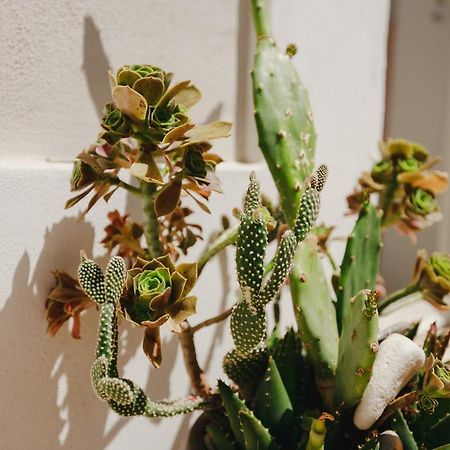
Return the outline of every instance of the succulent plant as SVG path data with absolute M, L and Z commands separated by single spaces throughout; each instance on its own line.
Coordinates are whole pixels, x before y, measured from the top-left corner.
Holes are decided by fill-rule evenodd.
M 450 257 L 448 254 L 434 253 L 428 259 L 425 250 L 420 250 L 418 254 L 415 271 L 411 285 L 416 286 L 421 292 L 424 298 L 440 309 L 448 309 L 450 306 L 446 297 L 450 292 Z
M 119 377 L 117 366 L 118 352 L 118 311 L 119 301 L 125 286 L 127 275 L 126 267 L 123 259 L 116 256 L 109 261 L 105 274 L 95 262 L 82 255 L 78 273 L 80 285 L 91 300 L 101 306 L 101 313 L 96 358 L 91 371 L 91 379 L 94 390 L 100 399 L 108 402 L 109 406 L 119 415 L 128 416 L 141 415 L 153 417 L 160 416 L 170 416 L 190 412 L 204 406 L 204 401 L 201 397 L 192 396 L 172 402 L 168 401 L 154 402 L 150 400 L 139 386 L 130 380 Z
M 90 299 L 83 291 L 80 287 L 78 281 L 65 272 L 61 271 L 56 271 L 53 273 L 54 277 L 55 285 L 49 293 L 45 302 L 46 314 L 48 325 L 47 331 L 52 335 L 55 335 L 63 324 L 71 318 L 73 320 L 71 333 L 73 338 L 80 339 L 80 316 L 83 311 L 94 305 Z
M 440 218 L 437 197 L 447 187 L 447 174 L 430 169 L 434 163 L 424 146 L 401 138 L 381 143 L 381 159 L 359 178 L 359 186 L 348 202 L 358 216 L 347 242 L 340 268 L 335 262 L 327 245 L 332 227 L 315 226 L 328 169 L 322 164 L 314 172 L 315 134 L 307 93 L 291 61 L 297 48 L 290 44 L 284 54 L 278 49 L 270 28 L 269 0 L 250 0 L 258 40 L 252 74 L 255 114 L 260 146 L 280 195 L 280 206 L 274 205 L 261 192 L 259 181 L 251 174 L 242 212 L 236 210 L 237 226 L 224 225 L 224 230 L 210 242 L 196 263 L 173 263 L 202 237 L 200 226 L 187 221 L 193 210 L 183 204 L 183 196 L 190 196 L 204 212 L 212 191 L 221 192 L 214 168 L 222 159 L 211 151 L 209 140 L 229 135 L 230 125 L 223 121 L 197 126 L 189 119 L 189 109 L 200 97 L 199 91 L 187 80 L 172 85 L 172 74 L 152 65 L 124 66 L 111 78 L 112 102 L 106 105 L 98 140 L 77 157 L 72 175 L 71 190 L 81 192 L 67 203 L 68 208 L 91 193 L 87 211 L 101 198 L 107 201 L 119 187 L 142 199 L 143 225 L 116 211 L 110 213 L 103 246 L 118 255 L 111 258 L 105 272 L 93 261 L 83 256 L 78 270 L 79 283 L 66 274 L 56 273 L 58 286 L 51 292 L 46 303 L 50 333 L 54 333 L 70 316 L 74 319 L 73 335 L 78 338 L 80 312 L 95 303 L 100 310 L 98 344 L 90 378 L 96 395 L 119 415 L 159 417 L 204 410 L 195 427 L 194 449 L 211 450 L 294 450 L 385 449 L 388 444 L 413 449 L 430 449 L 450 443 L 449 368 L 442 361 L 450 339 L 450 331 L 438 332 L 436 323 L 431 326 L 422 348 L 414 342 L 417 327 L 377 330 L 385 307 L 416 291 L 440 309 L 448 308 L 446 296 L 450 291 L 449 255 L 419 253 L 414 279 L 405 289 L 386 295 L 380 287 L 380 258 L 383 228 L 394 225 L 411 236 Z M 134 381 L 119 376 L 119 320 L 122 316 L 144 329 L 143 350 L 156 369 L 162 364 L 161 325 L 170 323 L 180 344 L 193 395 L 174 401 L 153 402 Z M 227 246 L 234 245 L 239 294 L 234 307 L 195 325 L 190 324 L 197 300 L 189 294 L 206 263 Z M 234 346 L 223 358 L 223 370 L 233 384 L 219 382 L 216 390 L 197 361 L 194 333 L 229 317 Z M 279 311 L 285 308 L 283 286 L 288 278 L 297 329 L 290 328 L 284 335 Z M 332 284 L 322 263 L 326 257 L 334 270 Z M 118 176 L 126 170 L 136 182 L 128 183 Z M 277 243 L 275 253 L 268 257 L 269 242 Z M 269 305 L 273 308 L 273 330 L 268 329 L 272 323 Z
M 185 263 L 175 266 L 168 255 L 147 261 L 138 257 L 134 266 L 128 270 L 124 294 L 121 299 L 121 309 L 126 318 L 136 324 L 145 327 L 145 333 L 143 343 L 144 352 L 155 367 L 161 366 L 162 357 L 159 328 L 168 321 L 172 324 L 173 330 L 179 332 L 181 323 L 195 312 L 197 297 L 188 296 L 196 281 L 197 275 L 197 269 L 196 264 Z

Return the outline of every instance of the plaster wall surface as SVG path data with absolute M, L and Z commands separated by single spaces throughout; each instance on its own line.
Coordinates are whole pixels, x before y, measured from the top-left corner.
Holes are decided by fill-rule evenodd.
M 0 448 L 7 450 L 26 449 L 119 449 L 152 448 L 160 450 L 184 450 L 189 427 L 196 415 L 165 420 L 119 419 L 95 398 L 87 379 L 96 341 L 96 310 L 88 311 L 82 321 L 82 340 L 74 341 L 64 327 L 54 339 L 45 334 L 44 299 L 53 282 L 50 271 L 58 268 L 74 274 L 82 247 L 104 264 L 107 259 L 100 245 L 107 210 L 117 208 L 138 217 L 140 206 L 127 195 L 116 194 L 107 205 L 100 202 L 83 222 L 77 222 L 78 210 L 62 210 L 68 195 L 70 164 L 53 161 L 69 161 L 95 138 L 101 106 L 109 98 L 104 75 L 107 69 L 131 62 L 151 61 L 176 72 L 177 79 L 192 78 L 202 91 L 204 99 L 193 112 L 199 122 L 219 118 L 237 121 L 232 138 L 217 143 L 215 149 L 227 159 L 258 161 L 251 119 L 241 120 L 251 113 L 248 79 L 249 55 L 252 47 L 245 1 L 230 0 L 201 0 L 189 3 L 178 0 L 170 2 L 138 0 L 125 6 L 122 1 L 1 1 L 0 52 L 2 56 L 0 94 L 0 206 L 2 214 L 0 305 L 0 345 L 2 381 L 0 385 L 0 402 L 8 407 L 0 408 Z M 362 168 L 370 166 L 369 154 L 382 134 L 386 35 L 389 4 L 387 0 L 310 1 L 274 0 L 274 28 L 282 46 L 293 40 L 300 48 L 295 61 L 310 92 L 319 137 L 317 161 L 328 163 L 332 174 L 323 198 L 322 221 L 341 224 L 336 234 L 342 234 L 351 227 L 352 219 L 341 222 L 346 196 Z M 124 374 L 137 380 L 153 398 L 184 396 L 188 388 L 176 340 L 166 329 L 164 335 L 164 363 L 159 371 L 151 369 L 140 349 L 141 331 L 124 325 L 122 333 L 122 365 Z M 239 205 L 250 169 L 256 169 L 266 191 L 275 196 L 267 171 L 260 165 L 231 163 L 227 163 L 219 170 L 225 193 L 212 199 L 212 217 L 200 213 L 195 219 L 203 225 L 206 238 L 220 226 L 220 217 Z M 203 274 L 195 290 L 201 299 L 195 322 L 215 314 L 235 300 L 232 250 L 213 261 Z M 221 356 L 232 346 L 225 327 L 204 329 L 198 336 L 199 357 L 212 380 L 223 375 L 220 368 Z M 199 244 L 192 254 L 192 259 L 205 245 Z M 342 243 L 334 244 L 339 259 Z

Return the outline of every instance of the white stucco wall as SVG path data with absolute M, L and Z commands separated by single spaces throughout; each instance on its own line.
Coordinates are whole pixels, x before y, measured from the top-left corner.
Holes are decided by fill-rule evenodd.
M 27 449 L 134 449 L 183 450 L 191 417 L 163 420 L 119 419 L 94 397 L 87 377 L 95 345 L 97 312 L 90 310 L 82 320 L 82 341 L 73 341 L 65 328 L 53 339 L 45 334 L 44 298 L 53 281 L 49 271 L 58 268 L 75 273 L 80 247 L 92 252 L 101 261 L 105 260 L 99 244 L 107 210 L 115 207 L 137 215 L 139 206 L 124 194 L 113 197 L 109 206 L 100 203 L 84 222 L 76 222 L 77 211 L 63 211 L 68 192 L 69 163 L 45 162 L 71 159 L 96 136 L 99 107 L 108 98 L 104 70 L 132 62 L 148 62 L 172 69 L 179 79 L 191 78 L 203 91 L 204 99 L 194 112 L 197 121 L 219 118 L 237 121 L 236 133 L 229 140 L 218 143 L 216 149 L 228 159 L 257 159 L 251 121 L 241 120 L 250 110 L 248 84 L 248 48 L 251 44 L 244 1 L 230 0 L 172 1 L 140 0 L 127 4 L 117 1 L 9 1 L 0 2 L 0 52 L 2 56 L 0 92 L 0 206 L 2 214 L 0 305 L 0 345 L 2 382 L 0 388 L 0 447 L 6 450 Z M 331 224 L 341 220 L 345 199 L 362 167 L 369 166 L 369 150 L 374 151 L 382 130 L 386 32 L 389 1 L 329 0 L 274 0 L 275 28 L 282 44 L 293 41 L 300 45 L 297 61 L 304 83 L 309 87 L 319 136 L 318 161 L 330 164 L 331 178 L 323 200 L 322 218 Z M 140 382 L 154 398 L 182 396 L 188 389 L 179 352 L 169 332 L 165 336 L 165 363 L 159 371 L 150 368 L 139 348 L 141 332 L 125 325 L 122 364 L 125 374 Z M 233 256 L 230 251 L 206 269 L 196 289 L 200 297 L 199 315 L 193 322 L 211 315 L 234 300 Z M 220 216 L 239 204 L 251 166 L 231 162 L 220 170 L 226 194 L 214 198 L 211 217 L 198 215 L 207 235 L 219 226 Z M 208 366 L 211 379 L 221 376 L 220 358 L 231 345 L 223 328 L 212 328 L 199 333 L 200 361 Z M 258 171 L 267 190 L 271 190 L 268 174 L 258 165 Z

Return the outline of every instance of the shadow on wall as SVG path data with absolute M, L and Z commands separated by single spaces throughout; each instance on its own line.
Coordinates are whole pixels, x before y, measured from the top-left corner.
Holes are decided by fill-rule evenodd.
M 44 300 L 51 284 L 50 270 L 57 268 L 74 274 L 78 263 L 79 251 L 82 247 L 90 253 L 94 240 L 94 230 L 90 224 L 79 222 L 72 218 L 65 218 L 45 231 L 43 248 L 33 271 L 30 266 L 30 259 L 26 251 L 21 257 L 13 278 L 11 293 L 0 313 L 0 353 L 2 357 L 2 379 L 0 397 L 4 400 L 0 422 L 2 449 L 29 448 L 51 450 L 61 448 L 74 449 L 87 448 L 104 449 L 127 423 L 127 419 L 117 418 L 113 426 L 106 432 L 107 406 L 96 398 L 90 385 L 89 376 L 96 342 L 98 313 L 93 309 L 86 312 L 82 320 L 82 338 L 79 342 L 72 339 L 64 326 L 54 338 L 45 333 L 45 321 Z M 177 341 L 175 335 L 165 346 L 166 364 L 158 371 L 152 371 L 144 389 L 152 396 L 169 396 L 169 376 L 176 357 Z M 140 348 L 142 334 L 126 325 L 121 334 L 121 365 L 125 365 Z M 104 264 L 106 258 L 102 258 L 99 264 Z
M 107 72 L 111 69 L 110 64 L 102 43 L 99 31 L 93 19 L 89 16 L 85 16 L 84 21 L 83 54 L 83 69 L 91 98 L 97 112 L 98 117 L 101 118 L 104 104 L 109 101 L 111 96 L 109 86 L 107 80 Z

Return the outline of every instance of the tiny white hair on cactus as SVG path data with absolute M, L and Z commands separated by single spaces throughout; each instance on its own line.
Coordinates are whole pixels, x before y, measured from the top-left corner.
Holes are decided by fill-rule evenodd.
M 381 343 L 374 363 L 372 375 L 361 400 L 356 409 L 354 416 L 354 425 L 361 430 L 367 430 L 375 423 L 382 414 L 387 405 L 392 401 L 406 384 L 419 370 L 423 366 L 425 359 L 425 354 L 422 348 L 421 348 L 410 339 L 398 333 L 394 333 L 389 336 Z

